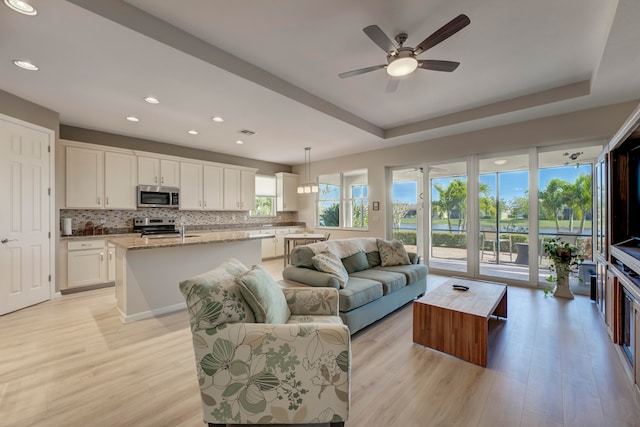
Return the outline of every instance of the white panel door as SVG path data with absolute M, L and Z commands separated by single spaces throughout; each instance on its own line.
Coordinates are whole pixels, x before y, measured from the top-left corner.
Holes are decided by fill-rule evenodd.
M 50 299 L 51 290 L 50 277 L 51 272 L 50 225 L 50 202 L 48 193 L 50 186 L 50 155 L 48 151 L 50 134 L 8 121 L 0 117 L 0 201 L 0 275 L 0 315 Z

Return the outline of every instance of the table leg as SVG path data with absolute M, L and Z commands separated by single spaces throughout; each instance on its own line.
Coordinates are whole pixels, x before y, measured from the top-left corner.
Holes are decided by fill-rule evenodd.
M 286 238 L 284 238 L 284 258 L 283 263 L 284 261 L 284 267 L 286 267 L 289 262 L 290 252 L 290 240 Z

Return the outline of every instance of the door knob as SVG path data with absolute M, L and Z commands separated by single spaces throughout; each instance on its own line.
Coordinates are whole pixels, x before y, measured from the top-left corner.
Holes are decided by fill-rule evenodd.
M 11 241 L 16 241 L 19 239 L 9 239 L 5 238 L 1 240 L 0 239 L 0 243 L 5 244 Z

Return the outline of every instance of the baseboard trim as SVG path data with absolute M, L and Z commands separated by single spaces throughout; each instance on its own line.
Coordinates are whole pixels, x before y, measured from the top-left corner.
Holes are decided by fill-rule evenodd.
M 181 310 L 186 309 L 186 302 L 182 302 L 177 304 L 153 310 L 137 313 L 130 315 L 126 315 L 120 311 L 121 316 L 120 316 L 122 323 L 128 323 L 149 318 L 154 317 L 160 316 L 164 314 L 170 313 Z

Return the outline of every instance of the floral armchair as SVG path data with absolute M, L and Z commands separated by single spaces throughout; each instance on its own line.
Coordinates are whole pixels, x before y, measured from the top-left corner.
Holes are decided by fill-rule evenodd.
M 348 417 L 349 409 L 351 368 L 350 333 L 338 316 L 338 291 L 332 288 L 281 288 L 261 266 L 255 266 L 250 270 L 235 259 L 230 259 L 214 270 L 180 282 L 180 289 L 185 298 L 190 318 L 197 373 L 201 392 L 204 420 L 210 427 L 231 424 L 289 424 L 330 423 L 332 427 L 343 426 Z

